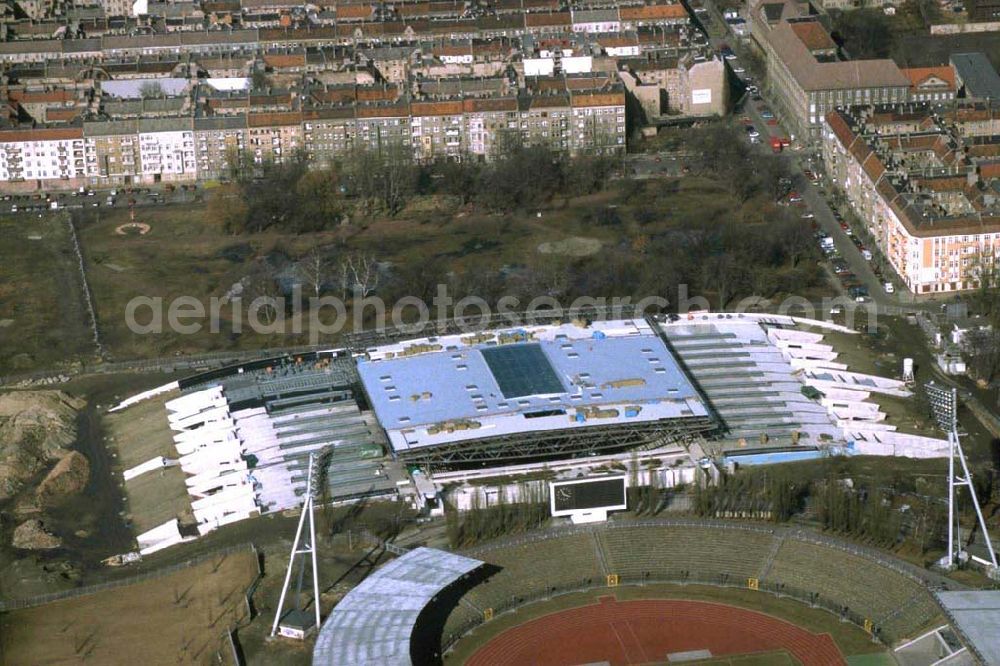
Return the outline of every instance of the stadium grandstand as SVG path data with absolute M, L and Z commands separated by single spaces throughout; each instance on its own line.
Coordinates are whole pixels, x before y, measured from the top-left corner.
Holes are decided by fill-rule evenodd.
M 437 640 L 426 641 L 415 635 L 420 622 L 420 632 L 435 633 L 428 609 L 435 604 L 448 603 L 448 589 L 471 579 L 471 575 L 484 564 L 480 561 L 431 548 L 418 548 L 407 552 L 376 570 L 341 599 L 322 625 L 313 652 L 313 664 L 325 666 L 351 666 L 363 664 L 379 664 L 383 666 L 406 666 L 416 663 L 424 663 L 427 656 L 434 657 Z
M 1000 664 L 1000 590 L 964 590 L 962 591 L 938 591 L 937 597 L 952 625 L 962 637 L 964 645 L 984 664 Z M 961 656 L 962 650 L 950 638 L 946 632 L 938 630 L 939 635 L 944 634 L 940 640 L 954 647 L 953 653 Z M 958 658 L 947 663 L 959 663 Z
M 837 440 L 842 438 L 842 433 L 831 419 L 825 407 L 802 394 L 803 383 L 772 338 L 771 330 L 782 330 L 788 323 L 785 318 L 777 318 L 772 322 L 749 319 L 730 314 L 713 314 L 667 322 L 661 325 L 667 344 L 710 404 L 728 439 L 757 438 L 764 433 L 771 439 L 789 439 L 794 431 L 805 441 Z
M 746 589 L 796 600 L 859 626 L 887 647 L 897 643 L 910 650 L 911 658 L 900 663 L 928 665 L 932 662 L 914 659 L 912 645 L 932 633 L 955 640 L 938 600 L 948 596 L 956 616 L 988 605 L 988 600 L 939 591 L 951 583 L 884 553 L 808 531 L 774 525 L 709 520 L 653 519 L 554 528 L 503 538 L 456 554 L 422 547 L 404 553 L 374 571 L 339 602 L 323 624 L 312 654 L 316 666 L 436 663 L 460 640 L 476 644 L 476 628 L 507 612 L 564 594 L 621 585 L 681 584 Z M 964 623 L 970 633 L 982 629 L 982 621 Z M 960 643 L 951 647 L 956 656 L 965 652 Z
M 626 449 L 651 442 L 675 439 L 712 430 L 715 426 L 704 403 L 660 337 L 645 319 L 567 323 L 416 339 L 369 348 L 357 364 L 361 384 L 396 456 L 406 462 L 446 467 L 509 463 L 515 461 L 565 458 Z
M 384 451 L 379 430 L 354 399 L 354 365 L 348 354 L 330 352 L 273 358 L 197 375 L 179 383 L 180 396 L 166 402 L 167 418 L 172 432 L 178 463 L 183 471 L 200 535 L 227 523 L 261 513 L 281 511 L 298 506 L 305 489 L 309 454 L 320 455 L 321 493 L 325 501 L 340 501 L 392 493 L 396 488 L 383 466 Z
M 750 464 L 782 456 L 817 458 L 848 449 L 837 408 L 853 429 L 876 428 L 880 441 L 895 435 L 888 424 L 862 421 L 879 417 L 877 406 L 863 401 L 877 387 L 903 396 L 899 386 L 875 387 L 876 378 L 845 372 L 821 334 L 800 330 L 794 318 L 775 315 L 702 313 L 625 319 L 548 318 L 520 326 L 478 329 L 412 338 L 376 335 L 379 345 L 280 356 L 217 369 L 148 392 L 180 391 L 165 405 L 176 453 L 142 462 L 131 474 L 178 463 L 183 471 L 199 535 L 235 520 L 297 506 L 303 494 L 309 455 L 318 455 L 321 503 L 391 495 L 405 498 L 415 509 L 440 512 L 446 487 L 451 502 L 470 507 L 486 480 L 545 475 L 552 480 L 569 480 L 591 473 L 596 466 L 624 472 L 643 455 L 646 461 L 636 480 L 668 487 L 692 481 L 699 466 L 718 471 L 712 463 Z M 806 374 L 832 368 L 842 375 L 844 387 L 824 388 L 837 398 L 826 405 L 804 381 Z M 179 528 L 163 524 L 152 531 L 153 549 L 181 540 Z M 518 484 L 509 484 L 504 497 L 517 502 Z M 133 395 L 116 410 L 144 399 Z M 752 451 L 746 447 L 749 437 L 760 441 Z
M 556 528 L 500 540 L 467 550 L 464 554 L 498 567 L 499 571 L 466 593 L 449 616 L 443 634 L 448 645 L 483 621 L 483 612 L 495 615 L 534 601 L 571 591 L 604 585 L 608 575 L 615 575 L 620 584 L 677 583 L 747 588 L 751 584 L 759 591 L 792 598 L 827 611 L 870 631 L 885 644 L 912 637 L 943 619 L 931 588 L 942 583 L 942 579 L 927 580 L 927 573 L 882 553 L 805 531 L 776 526 L 697 520 L 660 519 L 637 521 L 616 521 L 595 526 Z

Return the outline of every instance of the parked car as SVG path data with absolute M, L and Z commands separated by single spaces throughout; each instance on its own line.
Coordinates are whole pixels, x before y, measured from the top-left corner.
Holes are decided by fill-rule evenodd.
M 885 282 L 884 285 L 884 289 L 887 294 L 893 294 L 895 291 L 894 285 L 890 282 Z
M 775 117 L 772 111 L 768 108 L 764 108 L 760 113 L 761 117 L 767 120 L 771 119 Z
M 802 201 L 801 195 L 795 191 L 791 191 L 788 196 L 788 201 L 791 203 L 797 203 Z

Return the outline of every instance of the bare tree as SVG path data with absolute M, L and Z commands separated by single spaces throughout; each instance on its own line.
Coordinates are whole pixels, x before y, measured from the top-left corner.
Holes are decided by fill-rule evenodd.
M 345 295 L 352 291 L 364 298 L 368 297 L 378 288 L 381 276 L 378 263 L 374 256 L 363 252 L 356 252 L 345 255 L 340 261 L 339 272 L 342 288 Z
M 258 304 L 258 315 L 265 325 L 273 324 L 280 314 L 277 304 L 281 295 L 280 290 L 273 267 L 264 259 L 259 259 L 253 263 L 246 279 L 246 293 L 252 305 L 255 300 Z
M 329 269 L 329 260 L 326 254 L 320 248 L 313 246 L 306 255 L 299 260 L 298 265 L 298 272 L 301 278 L 307 285 L 311 287 L 316 298 L 320 297 L 323 287 L 327 281 Z
M 143 99 L 161 97 L 165 96 L 165 92 L 161 83 L 157 81 L 147 81 L 140 84 L 139 91 L 140 95 Z

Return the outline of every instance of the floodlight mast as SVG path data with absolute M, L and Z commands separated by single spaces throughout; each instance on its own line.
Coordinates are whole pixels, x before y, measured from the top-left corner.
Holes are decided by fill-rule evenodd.
M 309 555 L 311 562 L 313 591 L 314 595 L 313 602 L 315 618 L 314 628 L 320 628 L 320 596 L 319 591 L 314 512 L 313 508 L 315 495 L 317 491 L 317 478 L 314 472 L 316 453 L 309 453 L 306 492 L 285 578 L 270 635 L 272 638 L 277 633 L 292 575 L 298 556 L 303 555 Z M 308 518 L 308 543 L 299 544 L 303 539 L 303 531 Z M 296 593 L 296 607 L 298 607 L 302 578 L 300 569 L 299 581 Z
M 945 568 L 952 569 L 962 554 L 960 531 L 956 509 L 958 486 L 966 486 L 976 513 L 979 527 L 988 553 L 988 561 L 970 554 L 969 558 L 989 568 L 991 575 L 996 575 L 998 571 L 997 559 L 978 500 L 961 444 L 958 432 L 957 411 L 957 389 L 939 386 L 931 382 L 925 386 L 938 426 L 947 432 L 949 444 L 948 501 L 948 552 L 938 563 Z M 961 475 L 956 475 L 955 467 L 956 457 L 961 466 Z

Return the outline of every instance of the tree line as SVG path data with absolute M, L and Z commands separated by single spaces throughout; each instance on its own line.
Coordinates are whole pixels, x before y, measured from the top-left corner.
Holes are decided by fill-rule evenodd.
M 469 547 L 477 543 L 509 534 L 524 532 L 544 525 L 549 520 L 550 508 L 544 483 L 519 484 L 518 503 L 507 502 L 503 492 L 499 493 L 496 503 L 484 506 L 478 491 L 473 495 L 469 511 L 459 513 L 453 505 L 445 503 L 446 535 L 452 548 Z
M 602 155 L 572 157 L 544 146 L 526 146 L 512 142 L 489 163 L 469 154 L 459 161 L 447 159 L 424 163 L 415 161 L 408 146 L 391 142 L 378 148 L 356 147 L 345 159 L 325 168 L 311 168 L 308 156 L 301 150 L 281 161 L 265 160 L 257 164 L 249 154 L 231 151 L 227 157 L 230 186 L 214 198 L 214 216 L 227 232 L 235 234 L 271 230 L 295 233 L 317 231 L 335 226 L 347 215 L 373 216 L 398 214 L 413 196 L 437 194 L 455 196 L 464 204 L 470 203 L 492 212 L 505 213 L 537 206 L 555 196 L 575 196 L 599 190 L 619 164 L 619 158 Z

